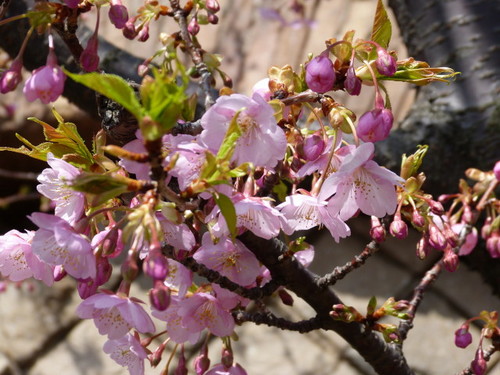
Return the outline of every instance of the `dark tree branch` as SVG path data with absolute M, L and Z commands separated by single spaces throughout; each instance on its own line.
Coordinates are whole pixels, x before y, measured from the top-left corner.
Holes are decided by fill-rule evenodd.
M 361 267 L 366 261 L 369 257 L 379 250 L 379 244 L 375 241 L 371 241 L 364 249 L 360 254 L 355 256 L 353 260 L 347 263 L 343 266 L 335 267 L 331 273 L 325 275 L 317 280 L 317 285 L 322 288 L 334 285 L 338 281 L 342 279 L 349 273 L 355 269 Z
M 355 322 L 349 323 L 333 320 L 329 314 L 333 305 L 342 303 L 338 296 L 329 288 L 319 288 L 317 284 L 318 276 L 305 269 L 293 256 L 288 255 L 286 245 L 277 239 L 267 240 L 257 237 L 249 231 L 238 237 L 270 271 L 273 279 L 277 280 L 307 303 L 316 311 L 318 320 L 323 329 L 334 331 L 346 340 L 374 369 L 379 374 L 391 374 L 396 375 L 413 374 L 406 361 L 399 347 L 395 345 L 385 343 L 378 334 L 367 329 L 364 325 Z
M 264 324 L 271 327 L 275 327 L 283 330 L 296 331 L 302 333 L 310 332 L 322 328 L 318 318 L 314 317 L 310 319 L 297 322 L 293 322 L 286 319 L 277 317 L 270 312 L 258 312 L 254 313 L 239 311 L 232 314 L 238 324 L 246 322 L 252 322 L 258 325 Z
M 204 277 L 210 282 L 215 283 L 226 289 L 231 291 L 245 298 L 253 300 L 258 300 L 271 295 L 279 288 L 280 284 L 274 280 L 272 280 L 263 286 L 261 287 L 246 288 L 232 281 L 218 272 L 210 269 L 202 264 L 198 263 L 193 257 L 187 257 L 183 259 L 177 259 L 179 262 L 200 276 Z M 172 256 L 172 249 L 168 246 L 164 246 L 163 251 L 171 256 Z

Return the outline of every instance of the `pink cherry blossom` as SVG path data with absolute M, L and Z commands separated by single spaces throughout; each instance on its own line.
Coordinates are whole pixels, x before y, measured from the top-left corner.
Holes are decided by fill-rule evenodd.
M 397 204 L 397 195 L 394 187 L 402 184 L 403 180 L 394 173 L 380 166 L 372 160 L 375 146 L 371 143 L 365 143 L 353 150 L 351 154 L 345 157 L 338 171 L 332 174 L 325 180 L 319 198 L 326 199 L 335 194 L 328 202 L 339 211 L 340 218 L 346 220 L 353 216 L 359 208 L 365 214 L 381 217 L 395 212 Z
M 267 239 L 276 237 L 279 233 L 283 225 L 286 225 L 282 214 L 270 205 L 268 200 L 256 197 L 246 197 L 242 194 L 238 193 L 231 197 L 236 212 L 237 220 L 236 224 L 237 228 L 246 228 L 258 236 Z M 229 235 L 229 231 L 225 219 L 221 213 L 217 205 L 212 212 L 207 218 L 207 222 L 216 218 L 218 224 L 213 227 L 213 231 L 219 236 Z
M 32 251 L 31 242 L 35 232 L 29 231 L 22 233 L 16 230 L 11 230 L 0 237 L 0 272 L 3 277 L 15 282 L 24 280 L 31 277 L 43 281 L 46 285 L 50 286 L 54 283 L 53 268 L 38 258 Z
M 75 191 L 71 187 L 71 181 L 81 173 L 77 168 L 63 160 L 55 158 L 52 153 L 47 153 L 47 161 L 50 167 L 43 170 L 41 174 L 38 176 L 38 180 L 41 184 L 37 186 L 37 190 L 43 195 L 52 200 L 55 204 L 55 215 L 62 218 L 72 225 L 81 217 L 84 211 L 85 198 L 83 193 Z
M 234 320 L 230 312 L 223 308 L 217 298 L 207 293 L 197 293 L 179 302 L 178 314 L 182 317 L 182 324 L 189 332 L 199 332 L 206 328 L 213 334 L 220 337 L 228 336 L 232 334 L 235 324 Z
M 183 298 L 186 294 L 187 290 L 191 287 L 193 280 L 193 275 L 190 270 L 180 263 L 170 258 L 168 264 L 169 268 L 167 276 L 164 281 L 165 285 L 172 289 L 177 291 L 179 297 Z
M 28 218 L 39 227 L 34 236 L 32 243 L 32 249 L 35 254 L 48 264 L 53 266 L 62 265 L 68 274 L 78 279 L 96 278 L 96 260 L 93 254 L 90 242 L 86 237 L 78 233 L 64 220 L 56 216 L 43 213 L 34 213 Z
M 83 319 L 93 319 L 99 333 L 103 335 L 107 334 L 109 339 L 117 339 L 123 336 L 132 328 L 142 333 L 154 333 L 155 327 L 151 319 L 142 306 L 135 299 L 113 294 L 99 293 L 89 297 L 78 306 L 76 312 L 79 317 Z
M 33 71 L 31 77 L 27 80 L 23 89 L 23 93 L 28 101 L 32 102 L 38 98 L 42 103 L 47 104 L 56 100 L 62 93 L 64 89 L 64 84 L 66 77 L 57 62 L 57 58 L 52 46 L 51 36 L 49 36 L 49 50 L 46 65 L 38 68 Z
M 208 150 L 205 147 L 195 142 L 195 138 L 190 136 L 182 135 L 184 136 L 176 136 L 182 141 L 177 143 L 171 150 L 171 156 L 166 159 L 170 161 L 173 156 L 178 157 L 174 167 L 170 172 L 171 175 L 177 178 L 180 190 L 185 190 L 194 179 L 198 178 L 202 167 L 206 160 L 205 152 Z
M 470 254 L 477 244 L 478 240 L 478 231 L 474 226 L 471 231 L 465 238 L 465 240 L 460 249 L 458 253 L 459 256 L 464 256 Z M 458 235 L 459 235 L 465 226 L 466 225 L 462 223 L 458 223 L 451 226 L 452 231 Z
M 122 337 L 112 340 L 106 341 L 103 347 L 103 351 L 108 354 L 115 362 L 124 367 L 128 368 L 130 375 L 144 375 L 144 361 L 147 357 L 147 354 L 145 350 L 141 345 L 139 340 L 133 334 L 127 334 Z
M 175 223 L 167 219 L 160 215 L 160 224 L 163 231 L 164 237 L 165 242 L 169 245 L 179 250 L 191 250 L 196 243 L 196 241 L 193 234 L 187 225 L 183 223 Z
M 252 98 L 239 94 L 219 97 L 216 103 L 202 117 L 201 124 L 204 129 L 200 136 L 200 140 L 212 153 L 217 153 L 231 121 L 235 115 L 240 110 L 237 121 L 242 133 L 236 143 L 233 155 L 231 160 L 238 164 L 250 162 L 257 166 L 271 168 L 275 166 L 279 160 L 283 158 L 287 145 L 286 137 L 282 129 L 276 125 L 273 108 L 258 94 L 254 94 Z
M 246 307 L 250 303 L 249 299 L 242 297 L 242 296 L 222 287 L 217 284 L 213 283 L 212 285 L 212 289 L 216 297 L 219 301 L 222 308 L 226 310 L 231 310 L 237 306 Z M 251 286 L 255 286 L 254 282 Z M 259 272 L 260 274 L 260 267 Z
M 170 306 L 164 311 L 153 310 L 152 315 L 157 318 L 167 323 L 167 332 L 170 339 L 179 344 L 187 342 L 194 344 L 199 340 L 200 334 L 202 329 L 192 331 L 182 324 L 182 318 L 178 312 L 182 299 L 175 295 L 171 295 Z
M 330 232 L 337 243 L 340 238 L 344 238 L 350 235 L 350 229 L 344 221 L 340 219 L 337 211 L 333 205 L 329 205 L 327 201 L 321 200 L 320 198 L 302 194 L 296 194 L 286 197 L 285 201 L 277 207 L 284 215 L 291 230 L 284 232 L 290 234 L 298 230 L 306 230 L 317 226 L 324 225 Z
M 212 242 L 210 234 L 208 232 L 203 235 L 201 247 L 196 252 L 193 256 L 195 260 L 213 270 L 217 271 L 222 275 L 227 277 L 232 281 L 244 286 L 252 284 L 260 272 L 260 265 L 254 254 L 249 250 L 238 240 L 233 241 L 227 237 L 223 237 L 215 244 Z

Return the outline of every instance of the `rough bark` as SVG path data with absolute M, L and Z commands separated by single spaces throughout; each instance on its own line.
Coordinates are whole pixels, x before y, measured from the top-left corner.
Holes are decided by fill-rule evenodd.
M 462 73 L 451 85 L 435 84 L 421 88 L 411 111 L 398 130 L 379 148 L 382 161 L 396 169 L 401 153 L 413 153 L 417 144 L 427 144 L 431 146 L 422 166 L 428 178 L 424 188 L 436 196 L 457 191 L 457 184 L 467 168 L 474 167 L 485 170 L 491 168 L 500 157 L 500 57 L 500 29 L 497 24 L 500 17 L 500 2 L 488 0 L 426 0 L 422 1 L 402 0 L 389 0 L 389 5 L 393 8 L 410 56 L 428 62 L 434 66 L 449 66 Z M 466 261 L 483 275 L 496 294 L 500 296 L 500 261 L 490 258 L 483 246 L 472 253 Z

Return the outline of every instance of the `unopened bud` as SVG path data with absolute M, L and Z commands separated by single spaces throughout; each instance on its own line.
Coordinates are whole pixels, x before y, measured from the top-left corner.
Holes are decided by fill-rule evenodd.
M 388 137 L 393 125 L 393 114 L 389 109 L 385 108 L 380 109 L 376 108 L 361 116 L 358 122 L 357 129 L 357 134 L 359 138 L 365 142 L 377 142 L 385 139 Z
M 220 6 L 217 0 L 206 0 L 205 6 L 207 7 L 205 8 L 211 12 L 216 13 L 220 10 Z
M 136 260 L 131 257 L 128 257 L 124 262 L 121 267 L 121 273 L 125 282 L 130 283 L 134 281 L 138 275 L 139 271 L 138 266 Z
M 281 300 L 285 305 L 289 306 L 293 306 L 294 301 L 293 298 L 287 291 L 283 289 L 279 289 L 278 294 Z
M 416 254 L 421 260 L 425 259 L 428 254 L 430 250 L 430 245 L 428 239 L 429 238 L 425 236 L 420 239 L 418 243 L 417 242 Z
M 390 225 L 390 232 L 392 236 L 399 239 L 403 239 L 407 237 L 408 235 L 408 227 L 406 223 L 403 220 L 395 218 L 395 219 Z
M 412 215 L 412 223 L 417 227 L 424 227 L 424 226 L 426 222 L 425 218 L 423 217 L 417 209 L 414 209 Z
M 439 228 L 434 224 L 430 224 L 429 227 L 429 244 L 434 248 L 438 250 L 443 250 L 448 246 L 447 241 L 445 237 Z
M 489 237 L 486 241 L 486 248 L 492 258 L 500 258 L 500 236 L 495 232 L 494 234 Z
M 472 336 L 470 332 L 469 331 L 469 327 L 467 324 L 463 324 L 456 332 L 455 330 L 455 345 L 460 348 L 466 348 L 472 341 Z
M 187 28 L 190 34 L 193 35 L 197 35 L 200 30 L 200 27 L 198 23 L 197 18 L 196 16 L 193 16 L 189 23 Z
M 312 90 L 318 93 L 324 93 L 332 90 L 335 82 L 336 77 L 334 68 L 331 60 L 326 53 L 318 56 L 314 58 L 308 63 L 307 63 L 305 68 L 306 72 L 306 76 L 305 78 L 307 86 Z
M 170 303 L 170 290 L 162 281 L 156 280 L 153 288 L 149 292 L 149 297 L 151 305 L 158 311 L 163 311 L 167 309 Z
M 429 199 L 427 202 L 432 212 L 437 215 L 442 215 L 444 212 L 444 208 L 442 204 L 440 202 Z
M 3 72 L 0 78 L 0 93 L 4 94 L 11 91 L 15 90 L 18 85 L 22 79 L 22 75 L 21 71 L 22 67 L 22 60 L 17 58 L 12 62 L 12 63 L 9 69 Z
M 493 172 L 497 181 L 500 181 L 500 161 L 497 161 L 495 164 L 494 169 L 493 167 Z
M 317 159 L 323 152 L 325 148 L 325 143 L 323 139 L 320 135 L 314 134 L 305 139 L 303 145 L 303 155 L 305 160 L 312 161 Z
M 234 361 L 234 359 L 232 351 L 228 350 L 227 348 L 223 348 L 221 356 L 221 363 L 222 363 L 224 367 L 229 368 L 231 367 Z
M 212 13 L 209 13 L 207 17 L 207 19 L 209 23 L 214 25 L 218 24 L 219 19 L 218 16 Z
M 397 69 L 397 63 L 395 58 L 391 55 L 385 49 L 381 48 L 377 48 L 377 58 L 375 62 L 377 69 L 380 74 L 387 76 L 393 76 Z
M 484 357 L 484 355 L 483 350 L 481 346 L 479 346 L 476 352 L 474 360 L 471 363 L 471 367 L 475 375 L 481 375 L 485 374 L 487 366 L 487 363 Z
M 127 8 L 121 4 L 121 1 L 113 0 L 108 13 L 108 16 L 112 24 L 118 29 L 123 29 L 125 26 L 129 18 Z
M 125 24 L 123 28 L 122 29 L 123 36 L 128 39 L 133 40 L 138 34 L 134 23 L 135 21 L 135 19 L 129 19 Z
M 450 272 L 454 272 L 457 268 L 459 263 L 459 259 L 457 254 L 450 249 L 448 247 L 445 251 L 443 261 L 445 269 L 446 269 Z
M 174 372 L 174 375 L 186 375 L 188 374 L 188 370 L 186 364 L 186 359 L 184 353 L 184 345 L 182 345 L 177 367 Z
M 386 232 L 384 228 L 381 224 L 379 219 L 377 217 L 373 216 L 371 218 L 371 222 L 370 237 L 374 240 L 379 243 L 385 241 L 386 237 Z
M 97 291 L 98 285 L 93 279 L 89 278 L 88 279 L 82 280 L 77 282 L 77 290 L 79 295 L 81 299 L 86 299 L 91 296 L 95 294 Z
M 142 29 L 138 32 L 137 37 L 138 41 L 143 42 L 147 41 L 149 38 L 149 25 L 145 24 Z
M 210 360 L 208 356 L 208 349 L 207 345 L 204 344 L 199 355 L 195 358 L 194 363 L 194 367 L 196 375 L 202 375 L 207 371 L 210 366 Z
M 96 273 L 95 284 L 99 286 L 104 284 L 110 279 L 112 272 L 112 267 L 107 258 L 99 257 L 97 258 Z
M 56 265 L 53 271 L 54 281 L 56 282 L 62 280 L 67 274 L 62 265 Z
M 354 96 L 358 96 L 360 93 L 362 85 L 361 80 L 356 75 L 355 71 L 354 66 L 350 65 L 346 73 L 346 78 L 344 83 L 344 87 L 347 92 L 351 95 Z

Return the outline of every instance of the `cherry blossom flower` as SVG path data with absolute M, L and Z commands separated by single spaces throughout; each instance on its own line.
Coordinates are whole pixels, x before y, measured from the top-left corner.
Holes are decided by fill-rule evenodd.
M 201 124 L 204 129 L 200 136 L 200 140 L 212 153 L 217 153 L 226 133 L 230 123 L 235 115 L 240 110 L 237 121 L 242 133 L 236 143 L 233 155 L 231 160 L 238 164 L 250 162 L 257 166 L 273 168 L 285 153 L 287 145 L 286 137 L 282 129 L 277 126 L 274 116 L 274 109 L 257 93 L 250 98 L 240 94 L 219 97 L 216 102 L 202 117 Z
M 195 138 L 190 136 L 183 135 L 182 141 L 177 143 L 172 149 L 170 155 L 178 157 L 174 167 L 170 172 L 171 175 L 177 178 L 180 190 L 185 190 L 194 179 L 198 178 L 202 167 L 206 160 L 205 152 L 208 150 L 205 147 L 195 142 Z M 171 157 L 168 157 L 167 160 L 171 160 Z M 180 136 L 175 137 L 180 139 Z
M 233 202 L 237 217 L 236 228 L 246 228 L 258 236 L 267 239 L 276 237 L 279 233 L 283 225 L 286 225 L 283 215 L 276 209 L 271 206 L 268 201 L 257 197 L 246 197 L 242 194 L 238 193 L 230 197 Z M 207 222 L 216 219 L 217 223 L 213 228 L 213 232 L 218 236 L 222 236 L 229 235 L 229 231 L 225 219 L 221 213 L 217 205 L 208 217 L 207 215 Z
M 37 255 L 33 254 L 31 244 L 35 231 L 29 231 L 22 233 L 16 230 L 11 230 L 0 237 L 0 272 L 3 277 L 15 282 L 24 280 L 31 277 L 43 281 L 46 285 L 50 286 L 54 283 L 53 268 L 39 259 Z
M 254 254 L 249 250 L 238 240 L 233 241 L 227 237 L 223 237 L 215 244 L 212 242 L 210 234 L 208 232 L 203 235 L 201 247 L 196 252 L 193 256 L 195 260 L 213 270 L 217 271 L 222 275 L 227 277 L 234 282 L 244 286 L 252 284 L 260 273 L 260 265 Z
M 330 232 L 337 243 L 340 238 L 344 238 L 350 235 L 350 229 L 338 215 L 337 209 L 333 205 L 329 205 L 327 201 L 321 199 L 321 198 L 303 194 L 296 194 L 286 197 L 285 201 L 277 207 L 284 215 L 291 230 L 284 232 L 290 234 L 298 230 L 306 230 L 317 226 L 324 225 Z
M 353 150 L 351 154 L 345 157 L 338 171 L 332 174 L 325 180 L 319 198 L 326 199 L 335 194 L 329 201 L 329 205 L 339 209 L 340 219 L 346 220 L 353 216 L 359 208 L 365 214 L 381 217 L 395 212 L 397 204 L 397 195 L 394 187 L 402 184 L 404 180 L 392 172 L 380 166 L 372 160 L 375 146 L 371 143 L 365 143 Z
M 147 354 L 145 350 L 141 345 L 139 340 L 133 334 L 127 334 L 122 337 L 112 340 L 106 341 L 103 347 L 103 351 L 108 354 L 115 362 L 124 367 L 128 368 L 130 375 L 144 375 L 144 361 L 147 357 Z
M 346 146 L 338 148 L 342 139 L 339 133 L 335 147 L 335 151 L 334 155 L 330 159 L 330 155 L 333 141 L 333 137 L 329 138 L 321 154 L 314 159 L 306 162 L 297 172 L 297 177 L 301 178 L 311 174 L 317 171 L 324 171 L 327 169 L 328 161 L 330 160 L 328 171 L 330 173 L 337 170 L 339 168 L 344 157 L 350 153 L 354 146 Z
M 78 306 L 76 312 L 79 317 L 83 319 L 88 319 L 92 318 L 100 334 L 107 334 L 109 339 L 117 339 L 123 337 L 132 328 L 142 333 L 154 333 L 155 327 L 150 317 L 139 303 L 137 299 L 105 293 L 98 293 L 89 297 Z
M 53 47 L 52 36 L 49 34 L 49 53 L 48 53 L 46 65 L 38 68 L 33 71 L 31 76 L 25 83 L 23 90 L 24 95 L 28 101 L 32 102 L 38 98 L 42 103 L 47 104 L 54 101 L 62 94 L 66 77 L 57 63 L 57 59 Z
M 174 295 L 171 295 L 170 304 L 166 310 L 160 311 L 153 309 L 152 314 L 155 317 L 167 323 L 167 332 L 171 340 L 179 344 L 187 342 L 194 344 L 198 341 L 202 329 L 198 330 L 192 331 L 182 324 L 182 317 L 179 315 L 178 310 L 180 306 L 180 302 L 184 299 Z
M 37 186 L 37 190 L 43 195 L 52 200 L 55 204 L 55 215 L 60 217 L 72 225 L 81 217 L 84 211 L 85 198 L 83 193 L 75 191 L 71 187 L 71 181 L 81 173 L 77 168 L 63 160 L 55 158 L 52 153 L 47 153 L 47 161 L 50 167 L 43 170 L 41 174 L 38 176 L 38 180 L 41 184 Z
M 77 233 L 69 223 L 59 217 L 43 213 L 34 213 L 29 217 L 32 222 L 36 224 L 39 228 L 35 233 L 32 243 L 32 252 L 49 265 L 55 266 L 62 265 L 68 274 L 78 279 L 96 278 L 96 260 L 93 254 L 90 242 L 84 235 Z
M 458 254 L 460 256 L 464 256 L 470 254 L 477 244 L 478 240 L 478 231 L 474 226 L 471 231 L 465 238 L 464 242 L 460 248 Z M 466 225 L 463 223 L 452 224 L 451 228 L 458 236 Z
M 247 306 L 250 302 L 250 300 L 246 298 L 242 297 L 242 296 L 222 287 L 217 284 L 213 283 L 212 285 L 212 289 L 222 308 L 226 310 L 230 310 L 234 308 L 239 305 L 239 306 L 243 307 Z M 251 285 L 254 286 L 255 282 Z M 260 274 L 260 267 L 259 272 Z
M 217 298 L 210 294 L 202 292 L 203 293 L 197 293 L 179 302 L 178 314 L 182 317 L 182 326 L 191 333 L 199 332 L 206 328 L 213 334 L 220 337 L 228 336 L 232 334 L 235 324 L 234 320 L 230 312 L 223 308 Z
M 160 224 L 163 231 L 164 237 L 165 242 L 169 245 L 179 250 L 191 250 L 196 243 L 196 241 L 193 234 L 187 225 L 183 223 L 176 223 L 169 220 L 160 215 L 157 215 Z
M 193 280 L 193 275 L 190 270 L 180 263 L 170 258 L 168 264 L 169 268 L 167 276 L 164 281 L 165 285 L 172 289 L 177 290 L 179 297 L 183 298 L 186 294 L 187 291 L 192 284 Z

